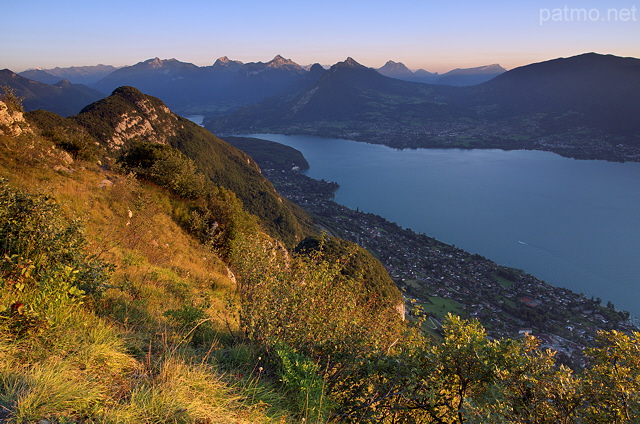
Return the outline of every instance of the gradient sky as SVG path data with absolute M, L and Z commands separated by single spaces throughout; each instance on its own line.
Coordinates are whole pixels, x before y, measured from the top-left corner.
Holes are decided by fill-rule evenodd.
M 108 64 L 116 66 L 130 65 L 153 57 L 172 58 L 198 65 L 211 65 L 220 55 L 243 61 L 268 61 L 278 53 L 303 65 L 316 62 L 329 65 L 351 56 L 365 66 L 380 67 L 389 59 L 403 62 L 412 69 L 423 68 L 433 72 L 445 72 L 456 67 L 470 67 L 498 63 L 509 69 L 529 63 L 593 51 L 640 58 L 640 0 L 619 1 L 519 0 L 485 2 L 450 0 L 431 1 L 423 0 L 378 1 L 342 0 L 307 1 L 271 0 L 252 1 L 236 0 L 152 0 L 0 0 L 2 23 L 0 27 L 0 69 L 8 68 L 16 72 L 35 67 L 50 68 L 57 66 Z

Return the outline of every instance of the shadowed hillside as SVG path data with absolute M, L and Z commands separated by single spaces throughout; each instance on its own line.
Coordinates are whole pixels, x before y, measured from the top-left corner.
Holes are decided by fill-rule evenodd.
M 0 87 L 6 86 L 11 88 L 16 94 L 22 98 L 24 107 L 28 110 L 45 109 L 56 113 L 63 116 L 69 116 L 77 113 L 86 105 L 103 97 L 101 93 L 82 84 L 71 84 L 69 81 L 58 79 L 52 85 L 28 79 L 14 73 L 8 69 L 0 70 Z

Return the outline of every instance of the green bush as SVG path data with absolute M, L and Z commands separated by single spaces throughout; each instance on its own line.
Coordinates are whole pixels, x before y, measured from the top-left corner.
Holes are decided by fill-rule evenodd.
M 304 422 L 315 423 L 325 423 L 332 406 L 329 399 L 325 394 L 325 383 L 318 364 L 310 358 L 283 344 L 278 344 L 274 350 L 280 366 L 280 380 L 283 384 L 290 400 Z
M 205 195 L 208 185 L 203 174 L 198 172 L 196 164 L 176 149 L 170 146 L 154 143 L 135 142 L 124 152 L 120 160 L 126 170 L 136 173 L 139 177 L 153 182 L 168 189 L 179 196 L 189 199 L 195 199 Z
M 402 296 L 396 284 L 390 277 L 383 265 L 366 250 L 354 243 L 337 238 L 324 235 L 320 237 L 314 236 L 308 237 L 299 243 L 295 250 L 301 254 L 310 255 L 320 252 L 323 260 L 340 262 L 342 267 L 340 272 L 343 276 L 360 282 L 364 291 L 381 304 L 394 307 L 403 302 Z
M 379 343 L 383 344 L 394 333 L 388 329 L 393 327 L 393 321 L 362 288 L 357 280 L 347 277 L 342 272 L 345 266 L 339 261 L 325 260 L 321 251 L 314 252 L 310 255 L 291 255 L 274 240 L 256 235 L 239 234 L 234 240 L 233 262 L 241 278 L 240 290 L 242 303 L 241 326 L 248 338 L 271 347 L 280 342 L 296 347 L 307 353 L 321 354 L 326 351 L 349 350 L 356 346 L 372 348 Z
M 6 180 L 0 179 L 0 255 L 4 257 L 0 261 L 0 276 L 9 282 L 20 283 L 30 274 L 44 278 L 51 273 L 69 269 L 73 270 L 74 283 L 78 290 L 97 295 L 106 287 L 112 266 L 103 261 L 89 255 L 84 250 L 86 243 L 80 222 L 76 220 L 69 220 L 62 213 L 58 205 L 50 197 L 27 194 L 12 188 Z

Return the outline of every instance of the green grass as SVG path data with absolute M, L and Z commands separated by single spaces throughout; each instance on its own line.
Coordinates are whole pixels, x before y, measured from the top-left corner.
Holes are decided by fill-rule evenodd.
M 510 288 L 516 282 L 507 279 L 503 277 L 496 275 L 493 276 L 493 277 L 502 287 L 506 288 Z
M 421 280 L 415 279 L 405 279 L 405 283 L 409 286 L 416 289 L 421 289 L 422 287 Z
M 424 303 L 420 304 L 420 305 L 426 313 L 435 315 L 439 318 L 444 318 L 448 313 L 459 315 L 462 311 L 460 303 L 454 300 L 437 297 L 429 297 L 428 299 L 429 303 Z

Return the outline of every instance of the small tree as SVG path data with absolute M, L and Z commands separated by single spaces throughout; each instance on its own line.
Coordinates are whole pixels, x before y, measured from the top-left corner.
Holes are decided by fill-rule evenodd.
M 1 87 L 0 100 L 5 103 L 9 111 L 24 112 L 23 104 L 22 103 L 24 99 L 23 97 L 19 97 L 15 92 L 14 89 L 7 85 Z
M 640 415 L 640 333 L 634 332 L 631 336 L 615 330 L 608 332 L 601 332 L 597 335 L 600 347 L 588 349 L 586 353 L 590 361 L 590 366 L 586 373 L 585 377 L 590 406 L 587 411 L 588 422 L 601 423 L 620 423 L 635 422 Z

